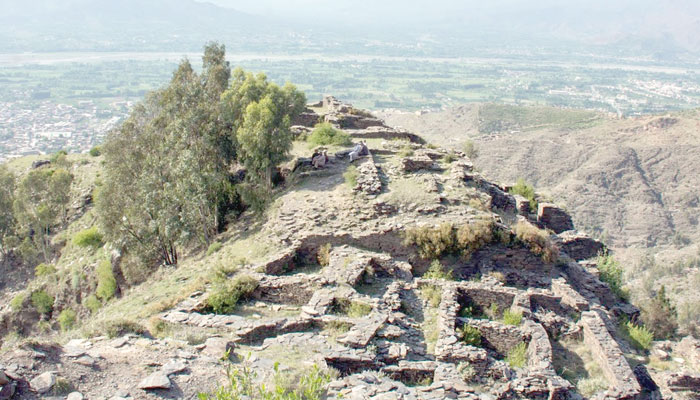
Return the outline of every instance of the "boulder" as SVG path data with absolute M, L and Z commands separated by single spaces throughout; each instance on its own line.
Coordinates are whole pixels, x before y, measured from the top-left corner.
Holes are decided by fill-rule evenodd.
M 574 225 L 570 215 L 560 207 L 550 203 L 540 203 L 538 206 L 537 221 L 544 227 L 552 230 L 556 233 L 562 233 L 562 232 L 574 229 Z
M 597 256 L 605 247 L 603 243 L 596 240 L 583 233 L 575 231 L 566 231 L 560 234 L 559 233 L 557 240 L 560 250 L 568 255 L 574 260 L 579 261 L 589 259 Z
M 56 377 L 54 372 L 46 372 L 40 375 L 39 375 L 30 381 L 30 386 L 33 390 L 39 394 L 44 394 L 50 391 L 54 386 L 56 381 Z
M 235 348 L 235 343 L 224 338 L 218 337 L 211 337 L 213 338 L 208 338 L 204 344 L 203 354 L 217 358 L 221 358 L 225 357 L 227 352 L 232 355 Z
M 138 388 L 143 390 L 164 389 L 169 389 L 171 386 L 171 382 L 167 375 L 161 371 L 153 373 L 139 383 Z
M 187 365 L 183 362 L 178 360 L 172 360 L 167 363 L 161 368 L 161 372 L 169 376 L 169 375 L 181 373 L 187 369 Z
M 66 400 L 83 400 L 84 398 L 84 396 L 79 392 L 71 392 L 66 398 Z

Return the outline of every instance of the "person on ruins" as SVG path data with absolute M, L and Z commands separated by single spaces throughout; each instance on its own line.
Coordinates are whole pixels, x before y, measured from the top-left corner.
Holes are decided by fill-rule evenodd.
M 359 155 L 362 156 L 368 156 L 369 154 L 369 150 L 364 140 L 362 140 L 360 144 L 361 144 L 362 148 Z
M 319 154 L 312 158 L 312 164 L 316 169 L 322 168 L 328 163 L 329 159 L 327 155 L 327 150 L 322 150 L 324 151 L 320 154 Z
M 357 144 L 349 154 L 350 162 L 352 162 L 360 157 L 363 150 L 363 146 L 362 142 L 358 144 Z

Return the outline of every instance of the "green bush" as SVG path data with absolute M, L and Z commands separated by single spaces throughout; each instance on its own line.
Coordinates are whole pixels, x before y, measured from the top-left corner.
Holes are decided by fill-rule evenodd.
M 98 248 L 102 246 L 103 242 L 103 235 L 99 233 L 97 227 L 95 226 L 90 228 L 83 230 L 75 234 L 73 238 L 73 243 L 80 247 L 93 247 Z
M 352 318 L 359 318 L 368 315 L 372 311 L 372 307 L 368 304 L 361 302 L 356 301 L 352 301 L 348 299 L 335 299 L 332 309 L 332 313 L 338 314 L 345 315 Z
M 603 251 L 598 255 L 597 264 L 600 280 L 608 284 L 613 292 L 619 297 L 625 300 L 629 298 L 629 293 L 622 288 L 623 284 L 623 269 L 619 262 L 616 261 L 607 251 Z
M 242 275 L 231 280 L 217 283 L 213 288 L 207 300 L 207 309 L 216 314 L 229 314 L 234 311 L 239 301 L 249 298 L 250 296 L 258 286 L 259 282 L 253 278 L 247 275 Z
M 506 309 L 503 314 L 502 320 L 504 324 L 516 326 L 520 325 L 523 316 L 522 312 L 518 311 L 519 312 L 514 312 L 509 309 Z
M 330 123 L 319 123 L 314 128 L 311 134 L 308 136 L 307 140 L 312 146 L 331 145 L 345 146 L 351 144 L 350 136 L 346 133 L 333 127 Z
M 83 300 L 82 304 L 93 314 L 95 313 L 101 308 L 102 304 L 94 294 L 88 296 Z
M 468 345 L 479 347 L 481 346 L 481 334 L 478 328 L 473 327 L 466 324 L 457 330 L 461 340 Z
M 559 256 L 559 252 L 557 248 L 546 231 L 538 228 L 529 222 L 523 221 L 519 221 L 515 226 L 515 233 L 518 240 L 528 246 L 528 247 L 532 253 L 541 257 L 544 262 L 553 263 L 557 261 Z
M 410 144 L 411 143 L 407 143 L 399 150 L 398 155 L 401 157 L 409 157 L 414 155 L 414 151 Z
M 520 195 L 529 200 L 530 210 L 534 213 L 537 209 L 538 205 L 534 188 L 530 185 L 527 184 L 523 178 L 519 178 L 516 183 L 509 191 L 509 193 L 514 194 Z
M 31 294 L 31 302 L 34 307 L 39 313 L 44 314 L 48 314 L 52 312 L 54 302 L 54 298 L 47 293 L 46 291 L 42 290 L 37 290 Z
M 441 264 L 439 260 L 433 260 L 429 268 L 423 276 L 423 278 L 427 279 L 446 280 L 454 280 L 453 275 L 453 271 L 447 269 Z
M 58 322 L 62 331 L 67 331 L 71 329 L 75 326 L 77 315 L 71 308 L 67 308 L 60 313 L 58 317 Z
M 210 244 L 206 252 L 206 255 L 209 256 L 219 251 L 223 247 L 222 243 L 218 242 L 214 242 Z
M 11 299 L 10 305 L 11 309 L 16 312 L 22 309 L 23 305 L 27 298 L 27 293 L 25 292 L 20 292 Z
M 110 260 L 104 260 L 99 263 L 96 269 L 97 281 L 96 296 L 103 301 L 107 301 L 113 297 L 116 292 L 117 286 Z
M 457 160 L 457 157 L 455 153 L 451 151 L 443 157 L 443 161 L 446 163 L 452 163 Z
M 451 253 L 460 253 L 464 256 L 467 257 L 480 248 L 493 241 L 496 237 L 495 232 L 496 230 L 493 221 L 489 219 L 479 219 L 471 223 L 462 225 L 456 228 L 450 223 L 444 223 L 438 227 L 425 226 L 408 229 L 403 232 L 404 244 L 406 246 L 414 245 L 418 247 L 418 252 L 421 257 L 427 259 L 437 259 L 446 254 Z
M 90 156 L 95 157 L 97 157 L 101 155 L 101 148 L 100 146 L 96 146 L 89 150 L 89 152 Z
M 646 327 L 652 332 L 655 338 L 662 339 L 669 339 L 674 336 L 678 328 L 676 308 L 672 305 L 666 294 L 665 286 L 662 285 L 655 297 L 643 305 L 641 312 L 641 319 Z
M 57 271 L 55 267 L 53 265 L 49 264 L 41 263 L 35 267 L 35 276 L 37 277 L 41 277 L 55 274 Z
M 636 325 L 630 321 L 629 321 L 623 326 L 632 344 L 637 348 L 641 350 L 649 350 L 654 339 L 653 333 L 645 327 Z
M 347 185 L 352 189 L 354 189 L 357 185 L 358 181 L 357 181 L 359 174 L 356 167 L 354 165 L 350 165 L 346 170 L 343 175 L 344 178 Z
M 506 362 L 512 367 L 523 368 L 527 361 L 527 346 L 524 342 L 520 342 L 520 343 L 511 349 L 509 351 L 506 357 Z

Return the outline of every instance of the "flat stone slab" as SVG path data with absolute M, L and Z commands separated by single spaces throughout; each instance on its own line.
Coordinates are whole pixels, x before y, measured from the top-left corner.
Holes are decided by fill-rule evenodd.
M 336 340 L 340 343 L 355 348 L 362 348 L 366 347 L 376 334 L 378 330 L 382 327 L 389 317 L 383 314 L 371 314 L 369 318 L 358 322 L 351 330 Z
M 160 371 L 153 373 L 139 383 L 138 388 L 143 390 L 164 389 L 170 389 L 172 384 L 170 380 L 166 374 Z

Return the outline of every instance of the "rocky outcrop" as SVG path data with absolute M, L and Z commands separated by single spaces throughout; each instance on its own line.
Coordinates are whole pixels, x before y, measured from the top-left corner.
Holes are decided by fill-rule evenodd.
M 537 222 L 547 229 L 550 229 L 556 233 L 560 233 L 574 229 L 574 225 L 570 215 L 560 207 L 550 203 L 539 203 L 537 213 Z
M 556 243 L 560 251 L 567 254 L 568 256 L 577 261 L 585 260 L 595 257 L 600 253 L 606 249 L 603 243 L 596 240 L 583 233 L 575 231 L 565 231 L 556 236 Z

